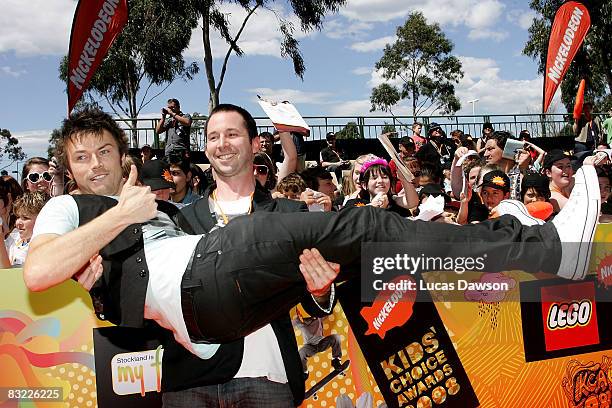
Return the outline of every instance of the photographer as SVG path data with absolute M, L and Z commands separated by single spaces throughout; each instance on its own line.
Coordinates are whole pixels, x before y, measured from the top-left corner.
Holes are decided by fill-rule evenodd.
M 176 99 L 172 98 L 167 101 L 167 106 L 161 109 L 162 116 L 156 127 L 156 132 L 159 134 L 166 132 L 165 151 L 165 158 L 168 159 L 171 155 L 175 157 L 188 158 L 190 149 L 190 130 L 192 119 L 190 115 L 182 112 L 180 108 L 180 102 Z

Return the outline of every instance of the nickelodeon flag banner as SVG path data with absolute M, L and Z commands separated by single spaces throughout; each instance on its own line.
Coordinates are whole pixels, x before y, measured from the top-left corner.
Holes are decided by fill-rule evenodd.
M 577 51 L 580 47 L 590 27 L 590 16 L 588 11 L 582 3 L 574 1 L 570 1 L 565 3 L 557 10 L 550 34 L 546 65 L 544 82 L 543 105 L 543 113 L 546 113 L 557 89 L 565 75 Z
M 68 112 L 70 113 L 86 89 L 92 77 L 106 55 L 112 44 L 127 22 L 128 18 L 127 0 L 81 0 L 76 9 L 72 27 L 68 57 Z

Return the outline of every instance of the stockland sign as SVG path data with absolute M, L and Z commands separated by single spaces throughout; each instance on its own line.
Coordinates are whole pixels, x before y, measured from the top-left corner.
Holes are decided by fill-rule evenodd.
M 112 382 L 113 390 L 117 395 L 140 394 L 144 396 L 146 392 L 155 391 L 160 393 L 161 387 L 161 365 L 163 353 L 162 345 L 156 349 L 138 352 L 116 354 L 111 361 Z

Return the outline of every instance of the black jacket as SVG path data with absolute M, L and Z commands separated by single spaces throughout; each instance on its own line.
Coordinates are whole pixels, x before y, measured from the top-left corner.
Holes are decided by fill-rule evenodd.
M 140 328 L 150 323 L 144 319 L 144 308 L 149 272 L 144 252 L 144 246 L 141 224 L 133 224 L 124 230 L 99 252 L 103 259 L 103 275 L 95 284 L 90 291 L 95 312 L 99 319 L 109 321 L 117 325 L 128 327 Z M 79 212 L 79 226 L 86 224 L 116 205 L 117 200 L 105 196 L 93 195 L 73 195 Z M 176 223 L 181 216 L 176 206 L 168 202 L 158 201 L 158 210 L 167 213 Z M 193 233 L 189 228 L 186 233 Z
M 175 342 L 172 336 L 168 336 L 164 343 L 162 386 L 162 391 L 177 391 L 200 386 L 218 384 L 231 380 L 238 371 L 242 362 L 244 347 L 244 339 L 229 343 L 223 344 L 212 358 L 205 360 L 200 359 Z M 275 320 L 271 324 L 279 345 L 288 380 L 297 407 L 303 401 L 305 389 L 302 374 L 302 367 L 298 352 L 294 331 L 288 314 L 285 318 Z M 208 233 L 217 222 L 211 211 L 208 198 L 216 186 L 212 185 L 205 192 L 201 199 L 181 210 L 181 227 L 191 229 L 196 233 Z M 283 199 L 272 199 L 270 193 L 258 184 L 253 196 L 253 211 L 288 212 L 307 211 L 306 203 Z M 322 317 L 325 313 L 317 307 L 309 294 L 305 294 L 302 305 L 310 315 Z M 182 225 L 186 221 L 189 225 Z M 269 234 L 274 235 L 272 230 Z

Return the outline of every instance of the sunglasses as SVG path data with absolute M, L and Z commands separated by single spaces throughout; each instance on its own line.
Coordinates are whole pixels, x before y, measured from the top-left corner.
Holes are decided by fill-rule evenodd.
M 254 169 L 257 174 L 260 175 L 267 175 L 269 170 L 267 166 L 263 165 L 254 165 Z
M 53 177 L 52 176 L 48 171 L 44 171 L 43 173 L 32 172 L 27 175 L 27 179 L 32 183 L 36 183 L 40 181 L 42 177 L 44 181 L 50 182 L 51 181 Z

